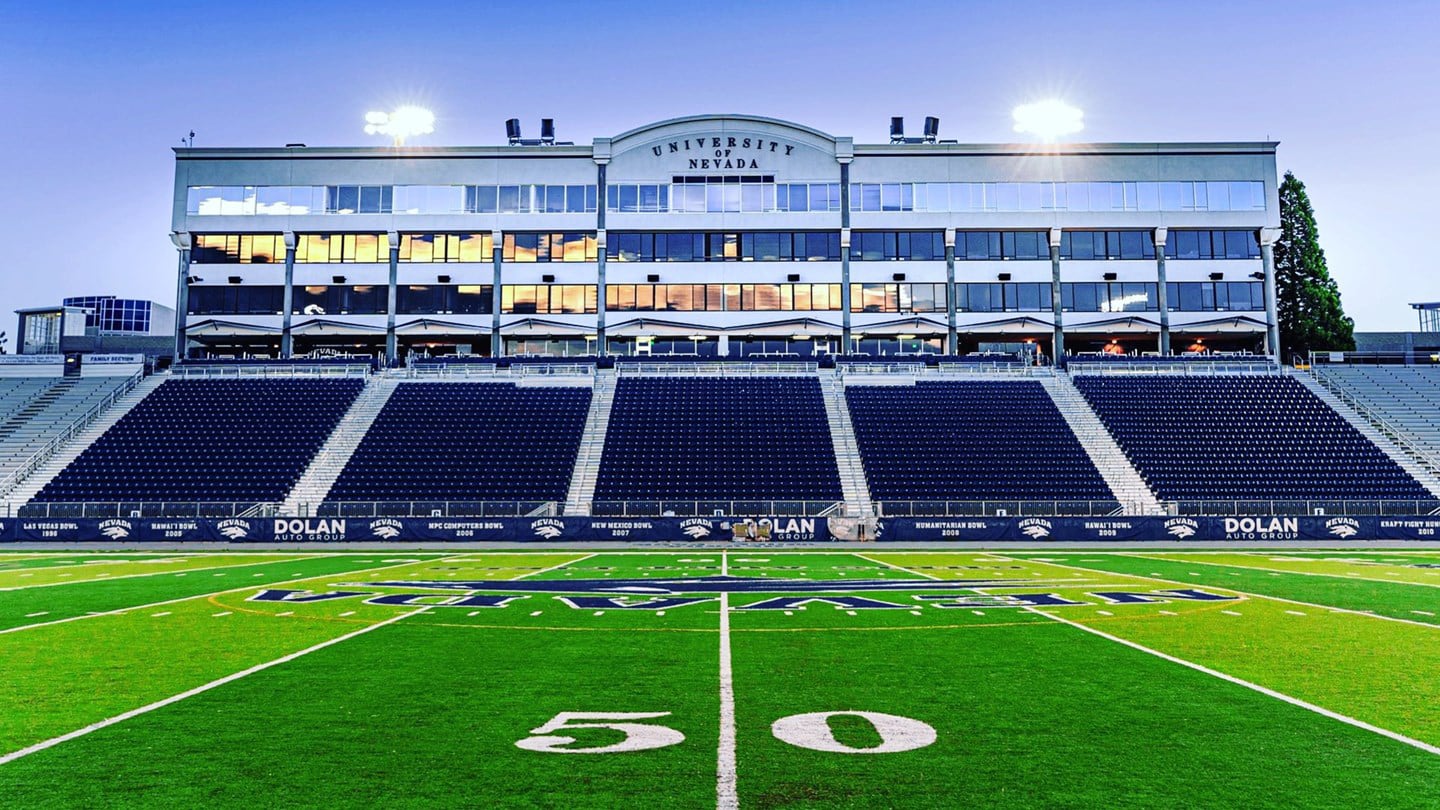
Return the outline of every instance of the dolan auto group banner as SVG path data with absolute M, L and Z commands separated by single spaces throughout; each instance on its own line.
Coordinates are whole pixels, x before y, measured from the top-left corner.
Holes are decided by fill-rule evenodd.
M 746 518 L 608 518 L 576 517 L 492 518 L 307 518 L 141 519 L 0 518 L 0 542 L 157 542 L 318 542 L 405 541 L 438 543 L 615 541 L 666 542 L 729 540 L 754 525 L 756 534 L 777 542 L 811 542 L 832 540 L 826 518 L 756 517 Z M 1315 517 L 888 518 L 879 521 L 874 539 L 883 542 L 985 542 L 1064 541 L 1068 542 L 1193 541 L 1435 540 L 1440 537 L 1440 517 L 1319 516 Z

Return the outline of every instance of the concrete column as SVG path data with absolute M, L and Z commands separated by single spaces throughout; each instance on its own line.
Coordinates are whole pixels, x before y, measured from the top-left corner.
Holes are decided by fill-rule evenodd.
M 850 158 L 844 156 L 840 161 L 841 249 L 842 272 L 841 283 L 842 341 L 841 354 L 848 354 L 852 351 L 851 342 L 852 327 L 851 320 L 850 242 L 851 215 L 850 210 Z
M 1063 327 L 1060 254 L 1062 230 L 1054 227 L 1049 233 L 1050 256 L 1052 268 L 1052 301 L 1053 337 L 1052 351 L 1054 366 L 1062 369 L 1065 365 L 1064 332 Z
M 596 351 L 598 356 L 607 356 L 607 344 L 605 336 L 605 312 L 607 304 L 606 285 L 606 271 L 607 231 L 599 230 L 596 237 L 597 243 L 597 278 Z
M 291 358 L 293 353 L 293 344 L 292 339 L 294 268 L 296 256 L 297 237 L 294 232 L 287 231 L 283 234 L 286 250 L 285 260 L 282 313 L 281 357 L 285 359 Z
M 947 275 L 946 295 L 947 323 L 946 353 L 952 356 L 958 354 L 957 315 L 956 308 L 955 252 L 956 232 L 954 228 L 945 228 L 944 233 L 945 255 Z
M 171 234 L 171 239 L 178 251 L 177 294 L 175 313 L 176 332 L 174 361 L 179 362 L 185 359 L 187 351 L 187 336 L 188 293 L 193 236 L 187 232 L 176 232 Z M 17 331 L 16 354 L 22 353 L 24 338 L 23 331 Z M 23 330 L 23 317 L 21 321 Z
M 1165 250 L 1168 234 L 1168 228 L 1155 228 L 1154 236 L 1157 266 L 1159 319 L 1160 327 L 1159 344 L 1158 349 L 1161 355 L 1165 356 L 1171 354 L 1170 317 L 1168 302 L 1167 275 Z
M 400 238 L 397 232 L 392 231 L 387 233 L 389 244 L 389 274 L 388 279 L 387 302 L 386 365 L 394 365 L 397 361 L 397 347 L 396 324 L 398 268 Z
M 608 341 L 606 327 L 607 296 L 606 291 L 607 253 L 607 232 L 608 184 L 608 157 L 597 158 L 597 301 L 596 328 L 597 356 L 608 356 Z
M 1275 240 L 1279 238 L 1280 228 L 1262 228 L 1259 232 L 1259 236 L 1264 284 L 1263 288 L 1267 322 L 1267 349 L 1272 355 L 1276 363 L 1283 365 L 1281 353 L 1273 247 Z
M 492 315 L 491 336 L 492 342 L 491 357 L 503 357 L 503 346 L 501 336 L 502 269 L 503 253 L 503 232 L 496 230 L 491 232 L 492 244 Z

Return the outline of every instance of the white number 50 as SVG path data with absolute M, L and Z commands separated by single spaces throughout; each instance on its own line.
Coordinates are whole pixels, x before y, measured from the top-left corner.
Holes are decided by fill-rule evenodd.
M 618 713 L 562 712 L 543 725 L 531 730 L 533 736 L 517 741 L 516 746 L 529 751 L 580 754 L 597 754 L 638 751 L 662 748 L 683 742 L 685 738 L 680 731 L 661 725 L 615 721 L 651 719 L 669 716 L 671 712 Z M 577 742 L 575 737 L 552 734 L 576 729 L 609 729 L 625 733 L 625 739 L 609 745 L 589 747 L 565 747 Z

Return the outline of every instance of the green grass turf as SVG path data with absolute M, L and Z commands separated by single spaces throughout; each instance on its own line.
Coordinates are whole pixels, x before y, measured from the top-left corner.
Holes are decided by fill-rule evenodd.
M 17 570 L 0 571 L 0 590 L 14 588 L 26 588 L 44 585 L 60 586 L 113 578 L 166 575 L 201 575 L 207 569 L 218 569 L 262 562 L 276 558 L 272 556 L 256 554 L 192 554 L 159 556 L 129 556 L 90 561 L 80 564 L 63 564 Z M 290 559 L 321 556 L 317 554 L 295 554 Z
M 1083 561 L 1097 559 L 1094 555 L 1079 554 L 1061 557 L 1045 553 L 1045 559 L 1063 559 L 1066 565 L 1140 576 L 1155 575 L 1175 581 L 1229 588 L 1251 593 L 1359 611 L 1370 611 L 1379 615 L 1431 624 L 1440 624 L 1440 615 L 1440 588 L 1428 588 L 1336 576 L 1313 576 L 1256 569 L 1221 563 L 1218 558 L 1207 555 L 1194 555 L 1186 559 L 1106 555 L 1098 562 Z
M 76 582 L 72 585 L 0 591 L 0 630 L 68 618 L 92 612 L 105 612 L 140 605 L 206 594 L 225 589 L 283 582 L 287 580 L 369 568 L 373 568 L 382 557 L 341 555 L 303 559 L 272 558 L 267 562 L 213 571 L 188 572 L 183 578 L 172 573 L 105 581 Z M 433 555 L 387 555 L 385 559 L 415 559 Z
M 426 612 L 0 767 L 0 806 L 47 807 L 433 806 L 482 804 L 512 807 L 714 806 L 718 711 L 718 605 L 709 601 L 663 611 L 625 609 L 652 597 L 636 591 L 607 606 L 573 609 L 554 593 L 519 593 L 503 608 L 442 606 L 465 591 L 372 583 L 535 579 L 571 581 L 715 576 L 722 570 L 721 551 L 697 550 L 635 554 L 454 555 L 376 571 L 334 571 L 272 588 L 431 594 Z M 730 594 L 740 807 L 886 807 L 1433 806 L 1440 789 L 1440 757 L 1016 608 L 939 607 L 916 590 L 863 594 L 901 608 L 853 611 L 817 601 L 784 612 L 753 609 L 776 594 Z M 1227 602 L 1107 605 L 1084 595 L 1093 589 L 1152 591 L 1174 586 L 1130 573 L 1088 570 L 990 554 L 792 554 L 745 547 L 722 557 L 731 576 L 833 581 L 922 579 L 906 569 L 949 580 L 1009 578 L 990 593 L 1055 593 L 1088 603 L 1048 611 L 1421 738 L 1440 727 L 1440 651 L 1431 629 L 1316 609 L 1289 616 L 1292 605 L 1259 597 Z M 313 603 L 248 601 L 251 589 L 0 636 L 0 754 L 417 608 L 366 604 L 361 596 Z M 922 720 L 939 733 L 934 745 L 903 753 L 850 755 L 801 749 L 772 737 L 770 723 L 801 712 L 871 710 Z M 588 755 L 521 751 L 514 742 L 561 711 L 672 713 L 654 721 L 684 732 L 684 743 L 650 751 Z M 844 716 L 830 722 L 835 738 L 854 747 L 877 743 L 874 730 Z M 575 731 L 580 746 L 615 742 L 618 732 Z M 938 593 L 977 596 L 960 582 Z M 34 590 L 82 593 L 99 584 Z M 800 582 L 793 591 L 822 598 Z
M 1330 556 L 1293 556 L 1281 553 L 1233 553 L 1179 554 L 1160 552 L 1136 552 L 1137 556 L 1161 559 L 1175 559 L 1214 564 L 1245 567 L 1278 572 L 1291 572 L 1303 575 L 1340 577 L 1350 579 L 1367 579 L 1385 582 L 1408 583 L 1420 586 L 1440 589 L 1440 560 L 1416 558 L 1400 560 L 1387 557 L 1353 557 L 1342 554 Z M 1417 567 L 1417 563 L 1434 567 Z

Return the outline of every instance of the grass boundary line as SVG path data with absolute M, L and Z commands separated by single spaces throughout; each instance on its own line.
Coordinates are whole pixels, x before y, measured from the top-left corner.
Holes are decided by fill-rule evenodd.
M 442 562 L 453 558 L 447 557 L 440 557 L 433 560 L 418 560 L 333 574 L 322 574 L 268 583 L 257 584 L 253 583 L 241 586 L 155 602 L 129 606 L 108 611 L 95 612 L 54 620 L 0 629 L 0 635 L 98 617 L 122 614 L 129 611 L 146 609 L 198 599 L 208 599 L 212 597 L 280 583 L 290 583 L 335 576 L 345 576 L 412 565 L 421 562 Z M 254 563 L 258 565 L 268 565 L 272 563 Z M 288 560 L 275 562 L 293 562 Z
M 527 573 L 513 578 L 513 580 L 519 580 L 556 570 L 590 559 L 598 555 L 599 551 L 594 553 L 586 554 L 579 557 L 545 568 Z M 534 552 L 537 556 L 546 552 Z
M 292 558 L 272 561 L 256 561 L 176 570 L 144 572 L 110 577 L 101 577 L 63 582 L 53 582 L 11 587 L 0 585 L 0 593 L 6 593 L 50 587 L 101 582 L 116 581 L 169 574 L 176 575 L 184 573 L 201 572 L 281 562 L 296 562 L 314 559 L 326 559 L 336 555 L 316 554 L 300 554 Z M 49 570 L 63 566 L 48 566 L 40 570 Z
M 716 773 L 717 777 L 716 804 L 717 810 L 739 810 L 736 742 L 737 738 L 731 645 L 729 591 L 722 591 L 720 595 L 718 668 L 719 682 L 719 725 L 717 743 Z M 727 551 L 722 549 L 721 564 L 722 576 L 728 575 L 728 562 Z
M 1402 743 L 1434 755 L 1440 755 L 1440 747 L 1436 746 L 1325 708 L 1263 686 L 1145 646 L 1066 618 L 1027 606 L 1028 611 L 1110 641 L 1242 687 L 1334 720 Z
M 174 695 L 108 718 L 64 734 L 0 756 L 0 766 L 5 764 L 147 713 L 173 704 L 248 676 L 296 659 L 399 621 L 425 611 L 429 607 L 401 614 L 272 660 L 242 670 Z

